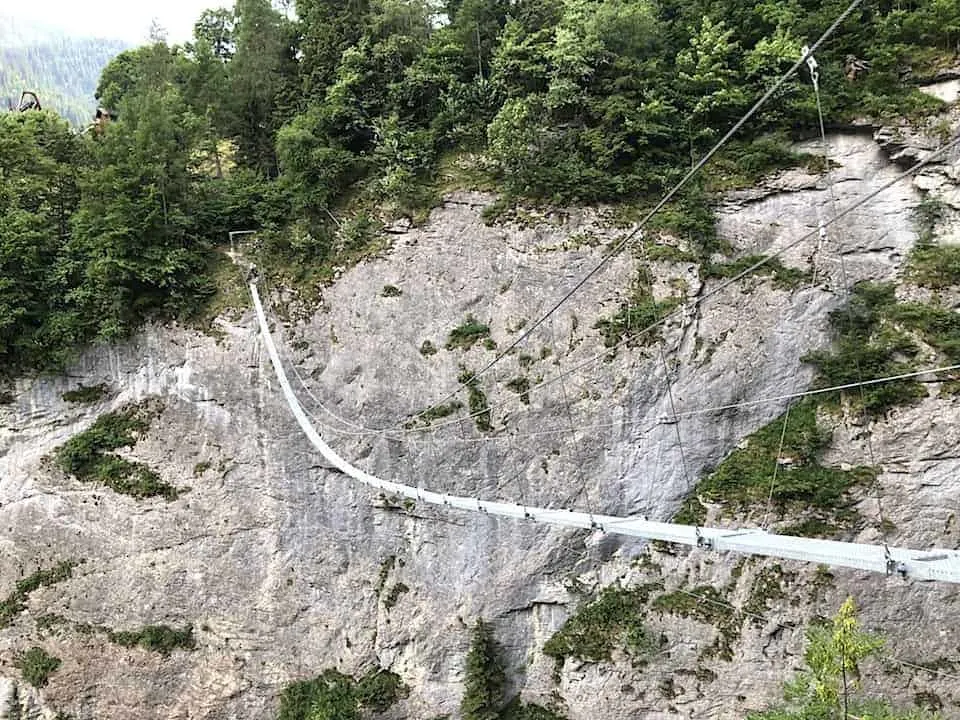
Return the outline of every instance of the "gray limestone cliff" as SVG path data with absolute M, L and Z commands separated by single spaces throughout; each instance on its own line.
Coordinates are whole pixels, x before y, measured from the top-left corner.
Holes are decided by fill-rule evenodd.
M 78 718 L 269 718 L 284 685 L 331 667 L 356 675 L 376 665 L 396 672 L 411 691 L 385 718 L 458 717 L 469 628 L 479 616 L 490 620 L 505 651 L 512 688 L 527 700 L 556 707 L 573 720 L 686 717 L 738 718 L 779 698 L 781 684 L 801 662 L 804 624 L 817 614 L 830 615 L 849 593 L 857 598 L 865 625 L 887 635 L 887 658 L 867 677 L 903 702 L 936 697 L 947 715 L 959 714 L 960 684 L 896 660 L 960 669 L 957 594 L 952 586 L 908 581 L 780 563 L 777 592 L 757 594 L 773 563 L 701 552 L 654 550 L 601 533 L 569 532 L 476 515 L 392 502 L 329 470 L 302 437 L 279 392 L 250 310 L 219 319 L 217 337 L 180 327 L 149 327 L 125 344 L 91 348 L 62 376 L 21 379 L 0 414 L 0 594 L 12 592 L 21 579 L 64 560 L 77 562 L 69 578 L 31 590 L 0 636 L 0 717 L 55 717 L 54 708 Z M 785 411 L 787 399 L 716 412 L 709 409 L 806 390 L 814 374 L 800 357 L 830 344 L 828 318 L 857 280 L 896 280 L 917 237 L 911 211 L 929 192 L 960 213 L 954 156 L 895 186 L 818 236 L 818 224 L 897 174 L 899 158 L 929 148 L 906 130 L 857 131 L 830 136 L 830 176 L 789 170 L 752 191 L 730 194 L 718 210 L 719 232 L 741 255 L 779 252 L 784 265 L 809 273 L 796 287 L 782 289 L 765 276 L 751 276 L 721 289 L 721 280 L 702 281 L 692 260 L 649 260 L 651 242 L 675 245 L 681 259 L 684 241 L 666 236 L 632 243 L 517 349 L 479 378 L 493 428 L 480 430 L 463 408 L 427 427 L 409 421 L 456 390 L 461 372 L 481 370 L 581 279 L 623 234 L 605 209 L 568 209 L 487 227 L 479 215 L 491 196 L 456 192 L 419 228 L 395 228 L 390 249 L 343 272 L 306 318 L 291 312 L 284 292 L 271 293 L 274 334 L 299 378 L 296 387 L 331 446 L 371 473 L 432 489 L 542 505 L 669 519 L 699 479 L 750 434 Z M 929 384 L 929 397 L 866 426 L 841 414 L 834 418 L 829 463 L 876 466 L 890 542 L 918 547 L 960 545 L 960 399 Z M 541 648 L 588 593 L 612 583 L 661 583 L 664 591 L 710 585 L 726 588 L 725 603 L 758 609 L 732 633 L 730 661 L 703 652 L 721 632 L 708 622 L 652 610 L 646 621 L 667 643 L 643 669 L 616 652 L 608 663 L 567 660 L 558 673 Z M 153 468 L 180 497 L 138 499 L 68 477 L 50 458 L 57 448 L 111 410 L 150 399 L 157 415 L 122 456 Z M 661 343 L 608 350 L 596 325 L 625 301 L 642 265 L 650 265 L 655 295 L 703 301 L 667 320 Z M 197 648 L 166 655 L 110 642 L 109 633 L 161 624 L 192 627 Z M 63 661 L 39 692 L 20 682 L 14 660 L 35 645 Z M 489 326 L 492 343 L 446 349 L 449 333 L 470 317 Z M 63 392 L 103 384 L 107 394 L 89 404 L 66 402 Z M 863 517 L 878 518 L 875 492 L 864 489 L 856 502 Z M 855 530 L 860 541 L 880 542 L 877 521 Z M 937 233 L 950 242 L 959 228 L 949 213 Z M 754 527 L 763 521 L 760 510 L 737 521 Z

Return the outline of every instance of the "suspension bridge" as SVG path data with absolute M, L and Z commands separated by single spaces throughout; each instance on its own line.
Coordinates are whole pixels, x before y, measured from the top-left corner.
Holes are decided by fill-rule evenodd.
M 918 550 L 891 546 L 844 542 L 773 534 L 760 529 L 729 529 L 693 526 L 590 513 L 535 507 L 442 493 L 376 477 L 352 465 L 325 442 L 300 403 L 289 381 L 271 333 L 256 282 L 250 282 L 249 287 L 262 337 L 278 382 L 290 410 L 309 441 L 332 466 L 351 478 L 383 493 L 425 503 L 516 520 L 629 536 L 695 547 L 707 551 L 725 551 L 753 555 L 760 555 L 874 572 L 900 577 L 960 583 L 960 551 L 946 549 Z
M 772 557 L 883 574 L 894 578 L 960 583 L 960 550 L 935 548 L 923 550 L 882 544 L 857 543 L 775 534 L 760 528 L 719 528 L 650 521 L 646 519 L 538 507 L 446 493 L 376 477 L 351 464 L 326 443 L 298 399 L 288 379 L 272 336 L 254 275 L 248 277 L 248 285 L 265 346 L 287 405 L 311 444 L 336 469 L 355 480 L 384 494 L 452 509 L 479 513 L 502 518 L 627 536 L 688 546 L 703 552 L 729 552 Z M 754 105 L 658 204 L 590 271 L 533 324 L 473 377 L 483 375 L 524 341 L 609 262 L 684 185 L 718 152 L 802 64 L 808 67 L 816 96 L 825 160 L 829 161 L 820 99 L 819 76 L 813 54 L 862 0 L 852 0 L 849 6 L 811 47 L 804 47 L 800 58 Z M 698 297 L 693 304 L 698 305 L 801 243 L 817 239 L 817 253 L 821 250 L 829 227 L 892 186 L 960 145 L 959 136 L 842 211 L 837 210 L 831 182 L 827 182 L 833 206 L 832 218 L 819 222 L 817 229 L 796 239 Z M 857 388 L 919 374 L 865 380 L 858 366 L 859 382 L 835 389 Z M 683 307 L 658 319 L 639 333 L 650 331 L 690 308 Z M 681 416 L 674 406 L 669 383 L 667 389 L 675 423 Z M 844 286 L 849 294 L 851 287 L 840 256 Z M 237 262 L 242 258 L 232 246 L 230 256 Z M 462 388 L 462 384 L 439 402 L 453 397 Z M 933 373 L 957 368 L 953 366 L 927 371 Z M 823 391 L 797 392 L 796 397 Z M 558 373 L 561 383 L 565 372 Z

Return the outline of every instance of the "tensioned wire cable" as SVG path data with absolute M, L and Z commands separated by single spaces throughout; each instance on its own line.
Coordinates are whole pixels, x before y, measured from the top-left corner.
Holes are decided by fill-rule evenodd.
M 686 174 L 641 220 L 638 224 L 585 275 L 544 314 L 485 366 L 475 373 L 474 377 L 478 378 L 484 375 L 522 343 L 590 280 L 606 266 L 646 225 L 700 171 L 797 71 L 816 50 L 827 40 L 863 0 L 853 0 L 834 22 L 809 49 L 806 53 L 789 68 L 740 119 Z M 465 383 L 460 382 L 457 387 L 435 404 L 441 404 L 461 390 Z
M 700 305 L 707 300 L 720 293 L 783 254 L 822 232 L 826 228 L 834 224 L 897 183 L 938 159 L 960 143 L 960 137 L 956 137 L 951 142 L 932 152 L 909 168 L 841 211 L 825 223 L 753 264 L 695 299 L 690 306 L 685 305 L 665 315 L 635 335 L 655 329 L 678 315 Z M 601 352 L 564 370 L 562 375 L 567 376 L 576 371 L 600 361 L 632 340 L 632 336 L 622 340 Z M 462 417 L 450 421 L 433 423 L 417 430 L 429 432 L 435 432 L 453 424 L 461 423 Z M 531 387 L 528 392 L 548 386 L 559 380 L 559 376 L 552 376 Z M 389 433 L 394 428 L 365 428 L 374 433 Z M 491 405 L 485 410 L 493 411 L 510 403 L 508 402 Z M 444 401 L 452 397 L 455 393 L 445 396 Z M 850 384 L 851 389 L 859 386 L 856 384 Z M 481 413 L 470 413 L 469 418 Z M 791 395 L 788 397 L 798 397 L 801 395 Z M 433 407 L 442 403 L 434 403 Z M 516 346 L 516 341 L 511 347 Z M 869 385 L 871 381 L 864 383 Z
M 635 335 L 641 334 L 655 329 L 689 309 L 700 305 L 756 271 L 765 265 L 820 233 L 821 228 L 817 228 L 788 243 L 781 248 L 749 266 L 739 273 L 719 284 L 713 289 L 702 294 L 687 305 L 683 305 L 654 322 Z M 823 228 L 832 226 L 899 182 L 915 173 L 927 165 L 935 161 L 960 144 L 960 136 L 954 138 L 947 144 L 932 152 L 909 168 L 837 213 L 823 224 Z M 568 375 L 576 371 L 589 366 L 605 358 L 613 351 L 625 346 L 633 338 L 625 338 L 602 352 L 566 368 L 563 374 Z M 557 377 L 553 376 L 531 387 L 530 391 L 545 387 L 557 381 Z M 442 429 L 447 423 L 441 422 L 431 426 L 432 430 Z M 488 406 L 491 411 L 509 403 Z
M 893 375 L 836 385 L 804 390 L 731 403 L 704 407 L 681 411 L 649 424 L 649 430 L 674 420 L 735 410 L 825 394 L 829 394 L 903 380 L 920 378 L 924 376 L 960 371 L 960 363 L 951 365 L 928 368 Z M 621 420 L 621 421 L 580 426 L 580 430 L 598 430 L 616 427 L 628 427 L 641 424 L 642 421 Z M 520 439 L 564 434 L 569 432 L 568 428 L 559 427 L 555 429 L 517 433 L 513 438 Z M 348 432 L 324 427 L 333 434 L 362 436 L 381 435 L 391 439 L 405 439 L 398 436 L 394 437 L 382 430 L 369 428 L 363 433 Z M 490 436 L 461 438 L 464 443 L 479 443 L 506 439 L 505 435 L 495 434 Z M 408 431 L 406 435 L 424 434 L 436 428 L 430 426 L 419 426 Z M 502 407 L 503 404 L 491 408 Z

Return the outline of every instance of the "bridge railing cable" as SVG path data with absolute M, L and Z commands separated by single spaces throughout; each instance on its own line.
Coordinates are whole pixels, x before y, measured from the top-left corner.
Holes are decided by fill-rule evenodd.
M 249 287 L 262 337 L 276 377 L 288 406 L 309 441 L 332 466 L 347 476 L 385 494 L 406 497 L 413 500 L 496 516 L 586 530 L 602 527 L 605 532 L 743 554 L 762 555 L 889 574 L 892 568 L 905 577 L 960 583 L 960 551 L 946 549 L 920 550 L 892 547 L 886 551 L 873 545 L 770 534 L 759 530 L 744 530 L 689 526 L 573 511 L 530 507 L 512 503 L 486 501 L 476 497 L 449 495 L 379 478 L 354 466 L 329 447 L 313 426 L 292 389 L 270 331 L 256 284 L 251 282 Z

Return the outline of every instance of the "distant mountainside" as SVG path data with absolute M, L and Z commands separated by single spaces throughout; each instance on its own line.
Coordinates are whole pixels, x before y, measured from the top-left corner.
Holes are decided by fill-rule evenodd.
M 18 101 L 21 90 L 34 90 L 40 97 L 43 107 L 54 110 L 74 125 L 84 125 L 90 121 L 96 104 L 94 94 L 100 73 L 111 58 L 128 47 L 125 42 L 114 40 L 69 37 L 60 32 L 0 15 L 0 101 L 5 106 L 8 98 L 13 102 Z

